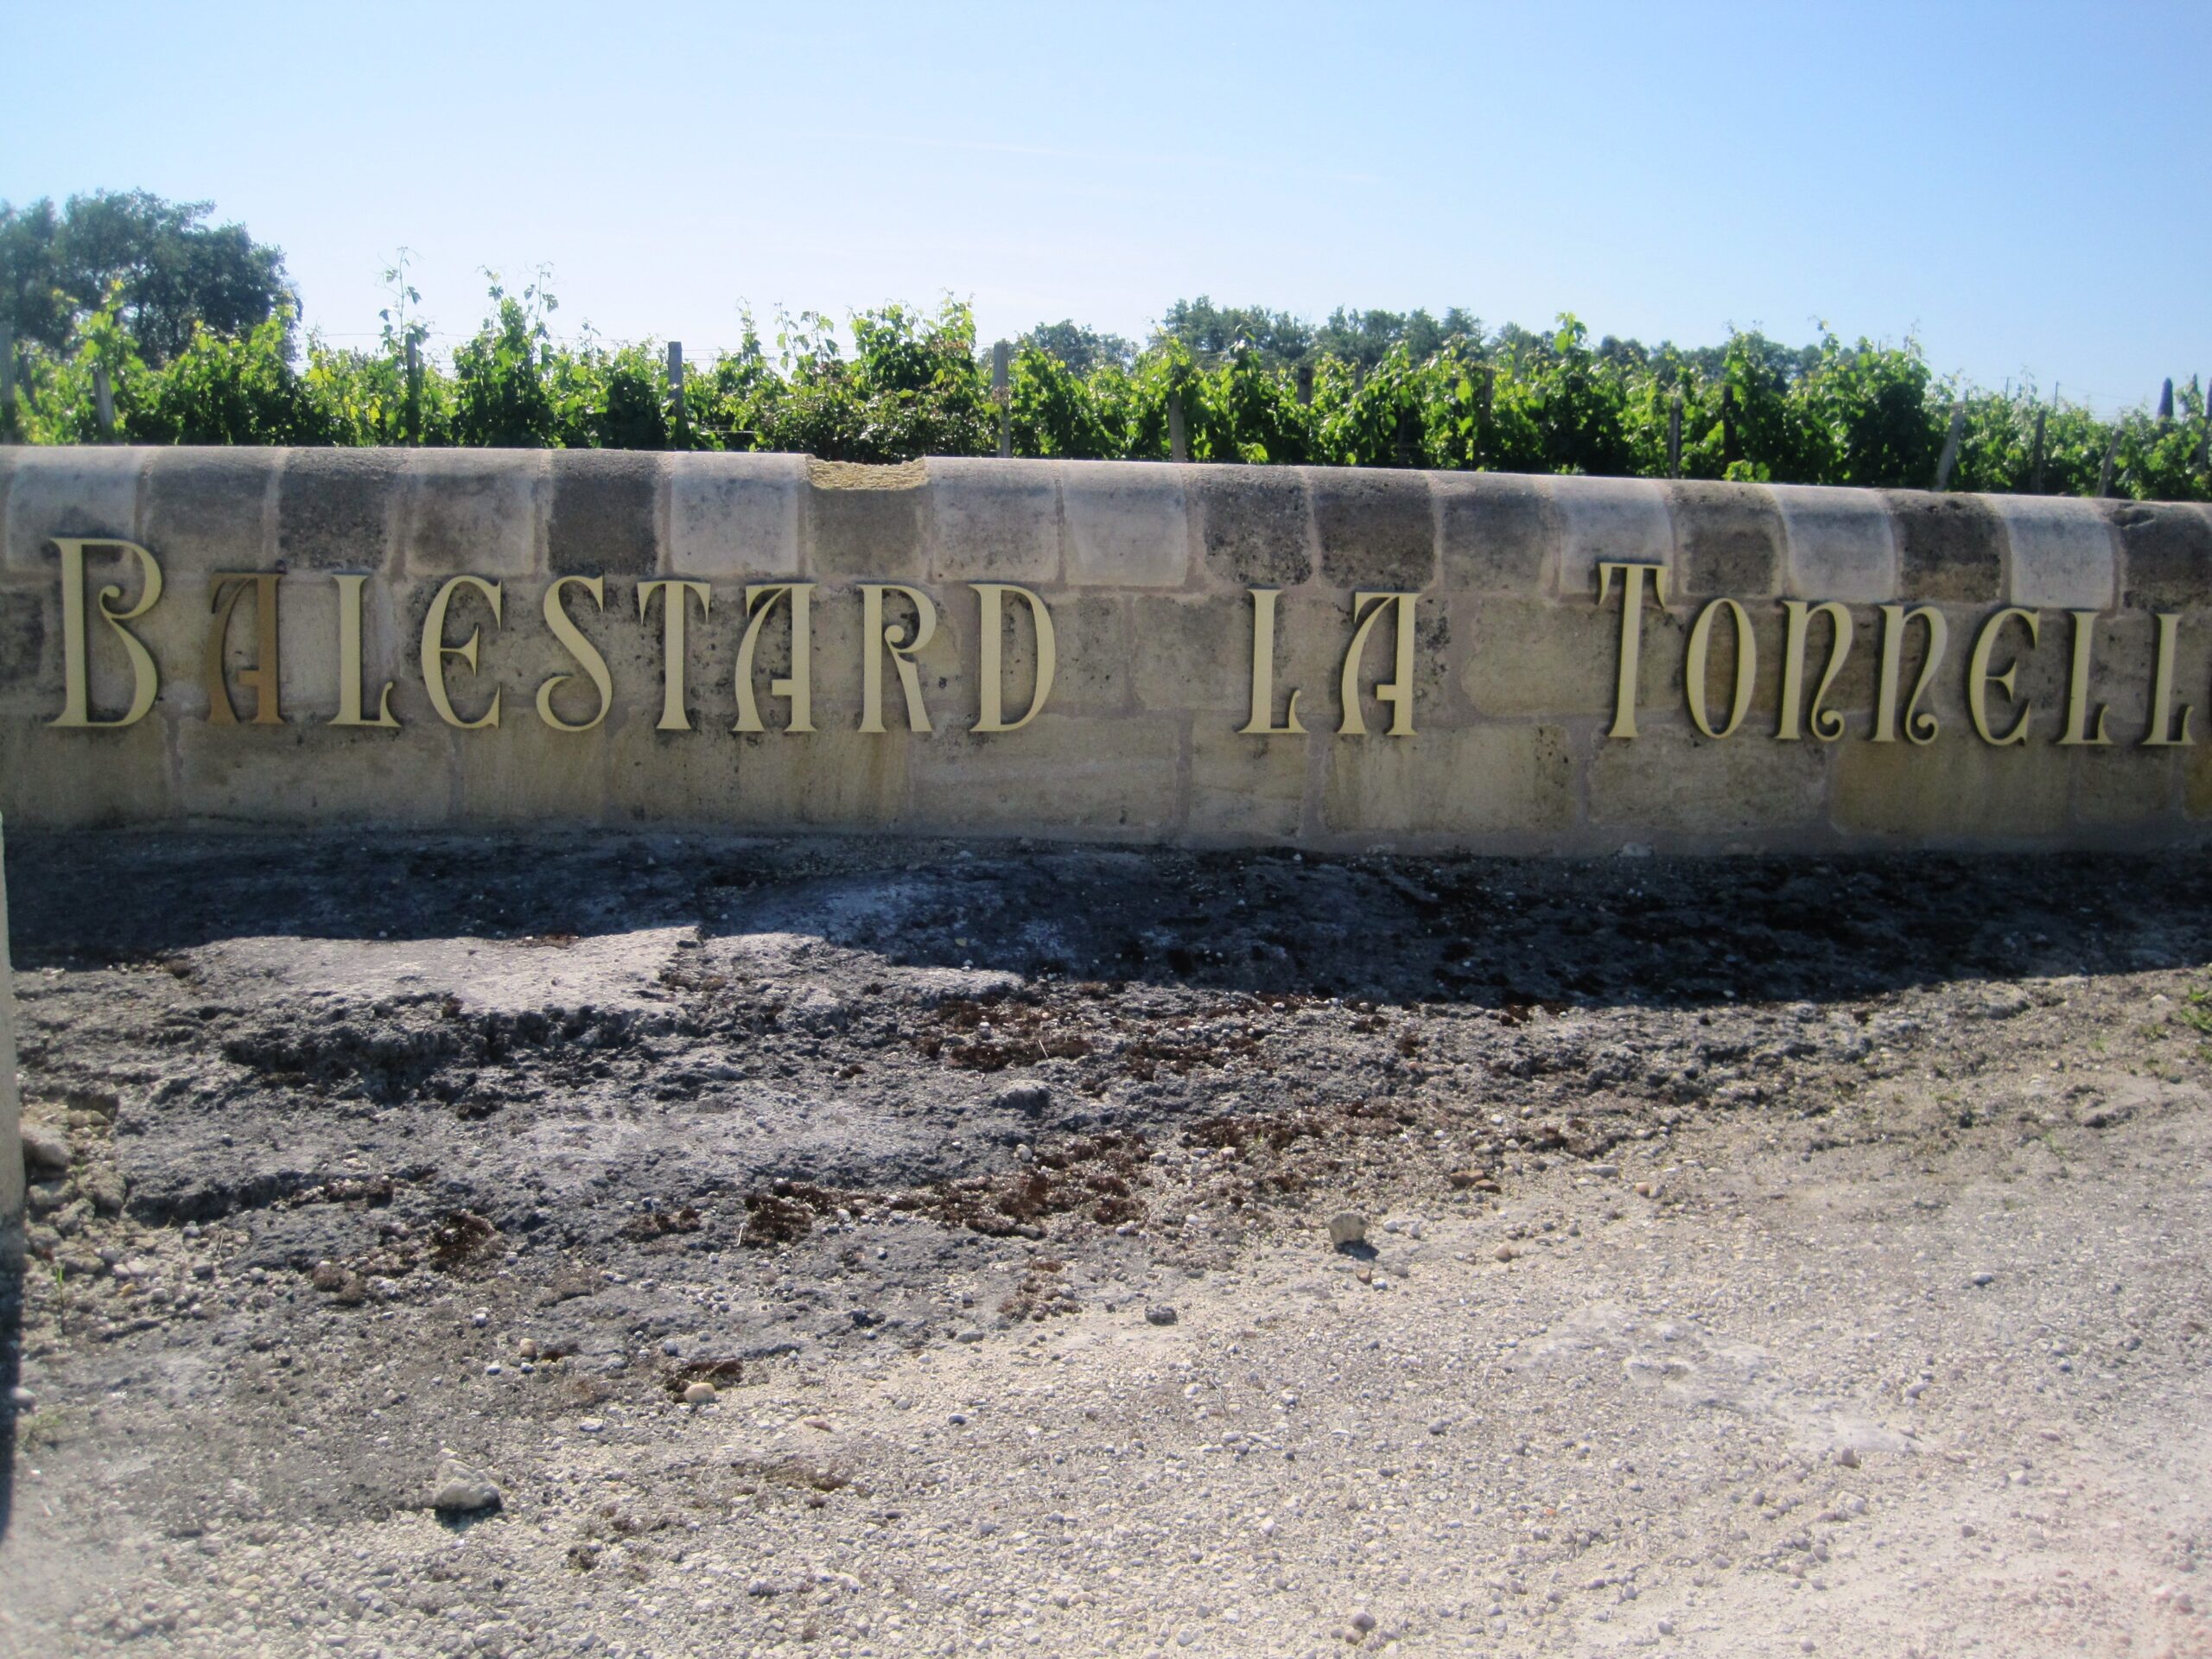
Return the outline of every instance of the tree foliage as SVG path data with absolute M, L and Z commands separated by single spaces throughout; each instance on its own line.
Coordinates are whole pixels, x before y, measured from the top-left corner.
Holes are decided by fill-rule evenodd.
M 73 195 L 59 211 L 48 198 L 20 207 L 0 201 L 0 315 L 18 338 L 57 353 L 65 349 L 92 312 L 113 311 L 144 362 L 162 365 L 187 350 L 200 327 L 234 338 L 297 309 L 298 299 L 278 248 L 257 243 L 239 224 L 209 225 L 212 203 L 172 203 L 144 191 Z

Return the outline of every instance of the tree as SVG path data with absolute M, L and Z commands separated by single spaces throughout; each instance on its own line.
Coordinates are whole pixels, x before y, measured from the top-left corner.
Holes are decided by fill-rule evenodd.
M 1021 348 L 1046 353 L 1077 376 L 1085 376 L 1103 364 L 1111 363 L 1127 371 L 1138 355 L 1134 343 L 1119 335 L 1098 331 L 1068 319 L 1057 323 L 1036 325 L 1017 342 Z
M 199 324 L 224 337 L 238 338 L 287 311 L 296 317 L 299 296 L 286 270 L 281 248 L 257 243 L 238 224 L 209 225 L 212 202 L 174 203 L 144 191 L 103 192 L 70 197 L 58 213 L 48 198 L 19 207 L 0 201 L 0 314 L 20 338 L 61 353 L 83 319 L 108 303 L 111 296 L 139 355 L 149 365 L 162 365 L 187 349 Z

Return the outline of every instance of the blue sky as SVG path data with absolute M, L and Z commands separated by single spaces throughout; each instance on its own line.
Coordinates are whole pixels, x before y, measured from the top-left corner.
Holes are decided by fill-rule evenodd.
M 1066 315 L 1135 337 L 1178 296 L 1324 315 L 1334 306 L 1468 308 L 1490 324 L 1577 312 L 1595 331 L 1707 344 L 1736 324 L 1802 340 L 1822 321 L 1847 336 L 1920 337 L 1935 366 L 1993 385 L 2025 376 L 2106 409 L 2154 397 L 2159 377 L 2212 371 L 2212 4 L 2021 4 L 1005 7 L 666 5 L 14 4 L 0 124 L 0 196 L 16 201 L 107 186 L 204 199 L 285 249 L 310 321 L 336 340 L 374 332 L 382 268 L 404 245 L 436 327 L 462 333 L 483 313 L 481 265 L 517 280 L 549 264 L 563 331 L 683 339 L 695 357 L 740 338 L 739 305 L 830 310 L 953 294 L 973 302 L 986 340 Z

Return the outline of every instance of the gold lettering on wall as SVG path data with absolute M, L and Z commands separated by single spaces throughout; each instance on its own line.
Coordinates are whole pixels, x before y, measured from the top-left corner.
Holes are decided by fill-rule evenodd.
M 158 671 L 149 651 L 124 625 L 146 615 L 162 597 L 163 578 L 155 556 L 142 546 L 110 537 L 54 538 L 60 556 L 65 696 L 63 712 L 49 724 L 60 728 L 122 729 L 136 723 L 152 709 L 158 690 Z M 117 720 L 95 720 L 91 712 L 88 632 L 86 604 L 85 552 L 89 547 L 112 547 L 130 556 L 137 563 L 143 588 L 137 602 L 127 610 L 112 608 L 124 591 L 118 585 L 102 586 L 93 604 L 99 616 L 113 630 L 130 666 L 134 694 L 124 715 Z
M 711 594 L 708 583 L 697 581 L 652 580 L 639 584 L 637 594 L 640 625 L 647 620 L 651 601 L 656 594 L 664 594 L 663 626 L 664 676 L 662 710 L 655 729 L 664 731 L 689 731 L 692 729 L 686 702 L 685 684 L 688 647 L 687 638 L 688 600 L 697 598 L 702 620 L 710 613 Z
M 895 666 L 904 693 L 910 731 L 926 733 L 932 729 L 922 699 L 915 657 L 933 638 L 937 621 L 935 606 L 925 594 L 906 585 L 867 583 L 860 586 L 863 604 L 863 715 L 860 732 L 880 734 L 885 731 L 882 717 L 882 662 L 887 656 Z M 882 598 L 887 592 L 900 594 L 912 604 L 917 614 L 915 636 L 909 644 L 903 623 L 884 623 Z
M 1389 736 L 1412 736 L 1415 594 L 1409 592 L 1355 592 L 1352 610 L 1355 628 L 1344 659 L 1340 677 L 1341 720 L 1339 735 L 1364 735 L 1366 731 L 1357 678 L 1369 634 L 1387 608 L 1395 607 L 1395 620 L 1393 679 L 1372 689 L 1377 701 L 1390 705 L 1393 712 Z
M 1687 649 L 1685 690 L 1689 715 L 1697 729 L 1709 739 L 1722 740 L 1737 731 L 1751 709 L 1756 671 L 1757 650 L 1751 620 L 1745 608 L 1733 599 L 1723 598 L 1713 601 L 1701 610 L 1691 629 Z M 1709 720 L 1707 671 L 1713 619 L 1724 609 L 1731 615 L 1734 630 L 1735 662 L 1730 713 L 1726 726 L 1715 729 Z
M 1057 668 L 1055 629 L 1046 602 L 1033 591 L 1010 583 L 975 583 L 980 603 L 980 663 L 979 717 L 973 729 L 980 733 L 1003 733 L 1019 729 L 1034 719 L 1048 696 Z M 1003 599 L 1009 594 L 1023 601 L 1032 617 L 1036 640 L 1036 663 L 1033 688 L 1026 712 L 1012 723 L 1004 721 L 1002 654 Z
M 2189 726 L 2191 707 L 2183 704 L 2180 710 L 2178 735 L 2173 734 L 2172 697 L 2178 613 L 2155 613 L 2158 628 L 2150 726 L 2140 747 L 2180 747 L 2192 744 Z
M 466 588 L 480 593 L 489 605 L 495 626 L 501 621 L 501 585 L 465 574 L 449 578 L 437 591 L 426 611 L 422 636 L 421 660 L 427 693 L 435 712 L 449 725 L 466 731 L 499 726 L 503 691 L 496 688 L 486 714 L 472 721 L 459 717 L 449 698 L 445 678 L 445 658 L 460 658 L 474 675 L 478 669 L 481 629 L 473 629 L 463 644 L 455 647 L 444 643 L 448 610 L 456 594 Z
M 2031 649 L 2039 642 L 2039 613 L 2018 607 L 2005 607 L 1991 615 L 1979 630 L 1970 658 L 1967 692 L 1969 715 L 1977 734 L 1986 743 L 1998 747 L 2025 743 L 2033 705 L 2023 700 L 2017 720 L 2003 737 L 1993 734 L 1988 721 L 1987 690 L 1993 684 L 2002 689 L 2009 699 L 2014 697 L 2019 664 L 2016 658 L 2003 672 L 1992 674 L 1988 664 L 1999 636 L 2007 620 L 2018 619 L 2026 626 Z
M 1637 735 L 1636 709 L 1645 579 L 1649 575 L 1657 602 L 1663 607 L 1667 599 L 1668 569 L 1662 565 L 1619 562 L 1600 562 L 1598 604 L 1605 603 L 1615 574 L 1620 575 L 1624 586 L 1614 721 L 1607 734 L 1611 738 L 1633 739 Z
M 815 584 L 802 582 L 748 586 L 744 594 L 748 620 L 738 652 L 734 679 L 740 715 L 733 730 L 756 733 L 764 730 L 753 690 L 754 660 L 760 632 L 779 597 L 786 599 L 790 626 L 791 675 L 770 681 L 770 695 L 786 699 L 790 711 L 786 731 L 810 734 L 811 645 L 810 598 Z
M 1903 603 L 1881 606 L 1883 622 L 1874 727 L 1872 741 L 1893 742 L 1897 735 L 1897 704 L 1904 637 L 1910 622 L 1917 619 L 1925 625 L 1927 646 L 1923 665 L 1904 709 L 1904 729 L 1909 741 L 1922 747 L 1934 741 L 1940 726 L 1933 714 L 1918 710 L 1919 702 L 1927 690 L 1948 645 L 1948 627 L 1942 614 L 1932 607 L 1922 605 L 1909 610 Z
M 1254 604 L 1250 711 L 1247 723 L 1239 729 L 1240 734 L 1262 735 L 1304 734 L 1305 729 L 1297 718 L 1298 689 L 1290 690 L 1283 725 L 1273 725 L 1274 638 L 1277 590 L 1254 588 L 1249 590 Z
M 1826 617 L 1831 626 L 1830 654 L 1804 718 L 1815 736 L 1824 741 L 1838 741 L 1846 727 L 1841 714 L 1821 706 L 1847 657 L 1853 640 L 1853 621 L 1846 607 L 1834 601 L 1809 606 L 1806 601 L 1783 601 L 1786 621 L 1780 713 L 1776 736 L 1778 741 L 1801 740 L 1800 716 L 1805 655 L 1812 617 Z
M 253 688 L 256 696 L 255 725 L 281 725 L 277 594 L 281 572 L 218 572 L 209 574 L 212 620 L 204 651 L 203 674 L 210 724 L 234 725 L 238 722 L 230 699 L 226 671 L 227 641 L 232 619 L 239 600 L 250 588 L 253 591 L 256 615 L 256 656 L 253 663 L 238 672 L 240 683 Z
M 572 585 L 582 588 L 604 612 L 604 585 L 602 577 L 570 575 L 555 579 L 545 590 L 542 607 L 544 620 L 557 640 L 576 660 L 597 691 L 598 706 L 589 721 L 574 724 L 559 718 L 552 706 L 555 691 L 577 677 L 571 673 L 549 677 L 537 690 L 536 706 L 542 721 L 556 731 L 578 734 L 594 729 L 605 720 L 613 699 L 612 680 L 603 656 L 569 616 L 563 601 L 563 591 Z
M 340 574 L 335 577 L 339 588 L 339 709 L 330 724 L 341 727 L 397 728 L 400 723 L 391 713 L 391 682 L 385 681 L 378 696 L 378 713 L 375 720 L 364 719 L 363 591 L 367 577 L 360 574 Z
M 2058 742 L 2063 746 L 2109 744 L 2106 726 L 2108 710 L 2101 703 L 2096 709 L 2094 736 L 2088 734 L 2088 701 L 2094 637 L 2100 613 L 2094 610 L 2071 612 L 2073 630 L 2065 729 Z

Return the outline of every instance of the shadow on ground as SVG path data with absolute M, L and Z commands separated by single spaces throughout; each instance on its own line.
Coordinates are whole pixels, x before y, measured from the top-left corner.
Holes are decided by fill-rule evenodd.
M 217 836 L 120 833 L 12 836 L 6 852 L 18 966 L 25 970 L 148 958 L 226 938 L 567 938 L 676 925 L 714 936 L 775 931 L 864 944 L 887 962 L 1276 995 L 1371 997 L 1504 1008 L 1535 1003 L 1674 1006 L 1849 998 L 1957 979 L 2138 970 L 2199 963 L 2212 951 L 2212 857 L 2202 855 L 1558 861 L 1205 853 L 983 843 L 687 837 L 620 833 L 543 836 Z

